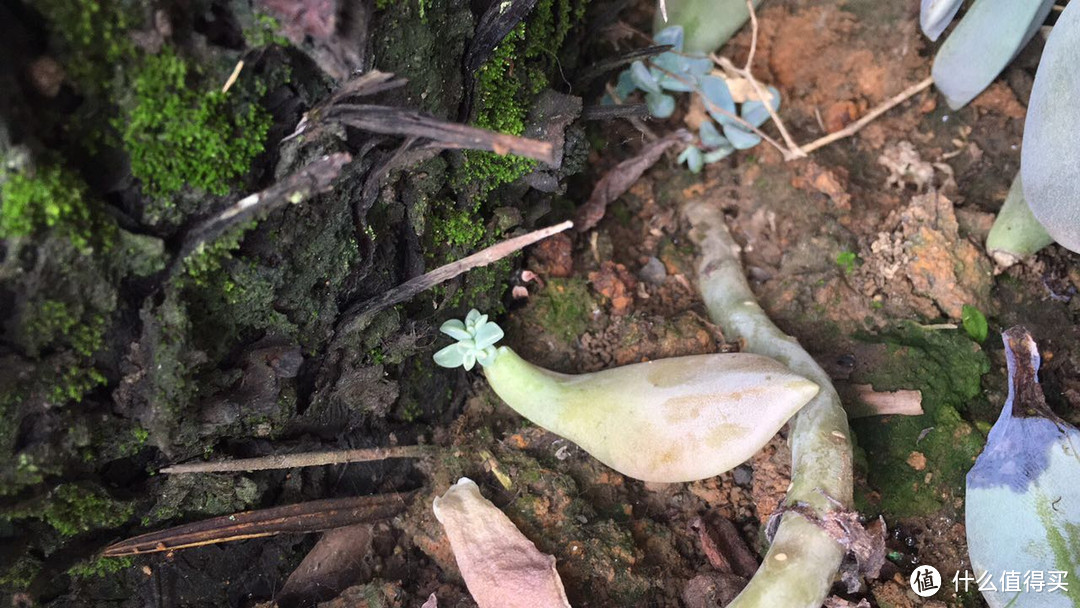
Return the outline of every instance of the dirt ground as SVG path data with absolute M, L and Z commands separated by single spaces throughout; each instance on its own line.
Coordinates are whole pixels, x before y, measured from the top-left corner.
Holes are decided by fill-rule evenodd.
M 869 416 L 851 421 L 856 439 L 856 507 L 868 522 L 882 515 L 887 526 L 888 561 L 880 576 L 853 594 L 837 584 L 832 605 L 889 607 L 986 605 L 977 593 L 953 594 L 951 584 L 931 601 L 915 597 L 906 580 L 917 564 L 934 564 L 947 580 L 969 566 L 965 541 L 963 480 L 1005 398 L 1005 363 L 998 332 L 1019 323 L 1029 327 L 1044 353 L 1043 380 L 1051 406 L 1066 420 L 1080 423 L 1080 266 L 1075 255 L 1053 244 L 1034 259 L 1004 270 L 995 268 L 982 243 L 1019 166 L 1023 119 L 1041 37 L 971 104 L 953 113 L 934 89 L 925 90 L 857 133 L 790 163 L 765 143 L 710 166 L 696 177 L 665 157 L 611 206 L 595 230 L 564 234 L 527 249 L 510 277 L 528 296 L 506 299 L 507 343 L 526 359 L 556 371 L 578 373 L 673 356 L 738 350 L 708 318 L 695 287 L 693 246 L 678 207 L 686 199 L 704 199 L 723 209 L 745 252 L 746 269 L 765 311 L 823 364 L 847 400 L 874 391 L 920 390 L 922 416 Z M 436 457 L 280 472 L 257 477 L 260 492 L 274 486 L 283 504 L 312 485 L 362 493 L 408 489 L 417 492 L 401 515 L 348 532 L 348 588 L 338 597 L 307 591 L 292 606 L 318 599 L 325 607 L 419 607 L 434 593 L 440 607 L 473 607 L 431 503 L 459 478 L 468 475 L 542 551 L 554 555 L 571 604 L 579 608 L 621 606 L 711 608 L 721 606 L 747 579 L 723 573 L 714 540 L 722 518 L 731 522 L 753 555 L 764 555 L 763 524 L 779 507 L 790 482 L 791 460 L 785 429 L 750 461 L 719 477 L 687 484 L 650 484 L 629 479 L 596 462 L 580 449 L 526 422 L 500 402 L 477 373 L 454 370 L 410 389 L 409 373 L 389 362 L 355 381 L 374 386 L 390 377 L 402 387 L 364 394 L 398 417 L 390 441 L 429 443 L 442 449 Z M 782 93 L 781 117 L 796 140 L 805 143 L 842 128 L 929 74 L 934 48 L 918 30 L 918 2 L 769 0 L 762 5 L 753 71 Z M 318 538 L 314 535 L 287 535 L 140 557 L 114 581 L 82 581 L 77 592 L 54 597 L 53 605 L 195 605 L 265 606 Z M 564 198 L 579 204 L 602 173 L 640 150 L 645 137 L 626 121 L 588 125 L 591 146 L 585 176 L 574 177 Z M 184 485 L 185 498 L 219 491 L 219 514 L 250 507 L 244 480 L 216 473 Z M 447 411 L 400 416 L 400 395 L 432 402 L 434 392 L 447 393 Z M 966 304 L 989 319 L 989 338 L 980 344 L 967 335 L 960 321 Z M 738 65 L 745 61 L 752 40 L 747 27 L 721 51 Z M 652 10 L 641 1 L 622 15 L 634 28 L 647 29 Z M 426 358 L 446 341 L 419 330 L 410 343 Z M 648 122 L 657 134 L 678 128 L 693 111 L 684 103 L 670 120 Z M 259 439 L 241 450 L 272 450 L 272 439 Z M 98 549 L 105 538 L 86 538 L 84 552 Z M 34 605 L 29 596 L 16 596 L 14 605 Z

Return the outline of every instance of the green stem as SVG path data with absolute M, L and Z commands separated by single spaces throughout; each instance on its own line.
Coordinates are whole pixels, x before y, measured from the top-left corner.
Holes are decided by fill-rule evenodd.
M 786 499 L 787 504 L 806 504 L 819 514 L 852 507 L 852 448 L 846 415 L 829 376 L 797 342 L 774 325 L 759 305 L 745 278 L 739 255 L 740 250 L 727 229 L 722 212 L 715 204 L 692 200 L 682 210 L 692 225 L 691 237 L 699 247 L 698 284 L 712 320 L 723 327 L 726 337 L 745 340 L 747 351 L 771 357 L 787 365 L 792 371 L 817 383 L 821 391 L 792 419 L 790 437 L 793 458 L 792 481 Z M 800 515 L 789 512 L 784 516 L 761 567 L 740 595 L 728 607 L 747 608 L 752 607 L 819 608 L 827 595 L 846 550 L 820 527 Z
M 1035 253 L 1054 241 L 1031 211 L 1024 197 L 1020 174 L 1015 177 L 1006 199 L 987 237 L 986 248 L 1000 268 L 1006 268 Z

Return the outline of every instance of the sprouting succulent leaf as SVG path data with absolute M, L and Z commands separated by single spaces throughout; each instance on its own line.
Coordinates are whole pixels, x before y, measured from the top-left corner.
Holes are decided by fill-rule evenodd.
M 932 67 L 932 74 L 935 84 L 945 97 L 949 106 L 955 110 L 964 106 L 988 86 L 1035 34 L 1054 4 L 1054 0 L 976 0 L 938 51 Z
M 688 146 L 678 157 L 679 164 L 686 163 L 689 170 L 695 174 L 700 172 L 703 167 L 703 156 L 701 150 L 695 146 Z
M 555 565 L 555 558 L 539 551 L 531 540 L 525 537 L 502 511 L 482 496 L 476 482 L 463 477 L 442 496 L 433 501 L 433 510 L 437 520 L 443 525 L 459 569 L 469 591 L 479 608 L 571 608 Z
M 703 145 L 708 148 L 716 148 L 724 146 L 729 143 L 719 132 L 711 121 L 706 120 L 702 122 L 699 128 L 699 136 Z
M 1080 112 L 1076 111 L 1080 95 L 1080 2 L 1069 2 L 1059 16 L 1045 46 L 1032 89 L 1025 126 L 1021 162 L 1022 187 L 1024 196 L 1031 211 L 1053 239 L 1063 246 L 1075 252 L 1080 252 L 1080 181 L 1077 177 L 1077 169 L 1080 165 Z
M 756 134 L 746 130 L 740 125 L 733 123 L 723 125 L 723 131 L 725 136 L 730 142 L 733 147 L 738 150 L 742 150 L 751 148 L 757 145 L 761 142 L 761 138 Z
M 991 228 L 986 241 L 986 249 L 1000 268 L 1006 268 L 1035 253 L 1054 241 L 1032 212 L 1024 196 L 1021 176 L 1019 172 L 1014 179 L 1007 196 Z M 1037 143 L 1031 142 L 1032 147 L 1037 147 Z
M 734 115 L 736 110 L 734 101 L 726 82 L 722 78 L 710 75 L 702 77 L 700 81 L 702 93 L 706 101 L 706 109 L 712 118 L 722 125 L 733 123 L 732 117 L 718 110 L 722 110 Z
M 752 126 L 759 127 L 767 121 L 771 116 L 768 109 L 762 101 L 758 100 L 751 100 L 742 104 L 740 108 L 740 116 Z M 766 88 L 770 95 L 769 104 L 774 112 L 778 110 L 780 106 L 780 92 L 775 88 L 771 86 Z
M 636 86 L 642 90 L 649 93 L 660 94 L 660 87 L 653 75 L 641 60 L 632 62 L 630 69 L 631 78 Z
M 1040 358 L 1032 336 L 1020 326 L 1003 333 L 1009 377 L 1008 397 L 998 420 L 990 431 L 985 449 L 967 476 L 966 525 L 969 555 L 975 576 L 981 579 L 987 572 L 996 584 L 981 591 L 990 607 L 1022 606 L 1026 608 L 1070 608 L 1080 605 L 1080 588 L 1071 579 L 1080 561 L 1080 456 L 1080 431 L 1055 415 L 1048 406 L 1037 378 Z M 1041 573 L 1047 586 L 1054 577 L 1066 581 L 1066 588 L 1048 592 L 1044 589 L 1023 591 L 1007 590 L 998 578 L 1008 571 Z
M 487 333 L 481 324 L 467 341 L 461 341 L 463 363 L 479 361 L 490 386 L 505 403 L 536 424 L 575 443 L 603 463 L 628 476 L 648 481 L 667 482 L 693 481 L 721 474 L 746 460 L 762 447 L 790 417 L 818 393 L 818 385 L 792 372 L 773 359 L 747 353 L 728 353 L 669 358 L 579 375 L 560 374 L 532 365 L 507 347 L 479 349 Z M 689 162 L 694 152 L 684 158 Z
M 672 25 L 661 30 L 654 34 L 654 42 L 658 45 L 671 45 L 674 51 L 679 52 L 683 51 L 684 31 L 682 25 Z
M 920 26 L 925 35 L 932 41 L 936 41 L 951 22 L 963 3 L 963 0 L 922 0 L 920 14 Z
M 651 115 L 657 118 L 668 118 L 673 114 L 676 106 L 675 100 L 672 96 L 664 94 L 646 93 L 645 98 L 646 104 Z
M 481 314 L 473 308 L 468 314 L 464 322 L 457 320 L 449 320 L 440 327 L 440 331 L 454 338 L 456 342 L 436 352 L 433 358 L 439 366 L 450 368 L 462 367 L 468 371 L 478 362 L 485 367 L 493 363 L 497 354 L 497 349 L 493 346 L 504 337 L 504 332 L 496 323 L 488 321 L 488 316 Z
M 973 306 L 965 304 L 962 308 L 962 315 L 961 317 L 962 325 L 968 335 L 977 342 L 981 343 L 985 341 L 988 336 L 988 324 L 986 318 L 979 309 Z

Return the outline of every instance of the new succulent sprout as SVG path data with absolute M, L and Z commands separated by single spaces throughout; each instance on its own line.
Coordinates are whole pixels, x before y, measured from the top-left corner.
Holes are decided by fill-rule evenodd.
M 722 210 L 715 203 L 688 201 L 682 210 L 692 226 L 691 237 L 699 247 L 698 284 L 712 320 L 724 328 L 725 336 L 744 340 L 748 351 L 767 356 L 786 364 L 791 370 L 816 382 L 821 390 L 792 420 L 789 436 L 792 450 L 792 481 L 785 502 L 790 505 L 801 505 L 800 513 L 790 511 L 783 515 L 770 547 L 759 570 L 728 608 L 819 608 L 828 594 L 846 549 L 815 522 L 804 515 L 809 512 L 824 520 L 837 510 L 850 510 L 852 506 L 852 450 L 846 414 L 827 374 L 797 342 L 774 325 L 757 303 L 745 277 L 739 258 L 739 249 L 727 230 Z
M 963 107 L 989 85 L 1036 33 L 1053 6 L 1055 0 L 976 0 L 937 52 L 932 69 L 932 74 L 935 84 L 944 95 L 949 106 L 954 110 Z M 924 31 L 930 39 L 936 39 L 956 13 L 960 3 L 955 0 L 923 1 L 921 19 Z
M 987 238 L 986 249 L 1000 268 L 1006 268 L 1033 254 L 1054 241 L 1031 211 L 1024 197 L 1021 177 L 1019 173 L 1015 178 L 1004 203 L 997 216 Z
M 707 54 L 716 50 L 721 46 L 745 24 L 750 16 L 746 0 L 664 0 L 667 11 L 656 10 L 654 31 L 658 32 L 670 26 L 680 26 L 686 33 L 685 52 L 697 54 Z M 761 0 L 754 0 L 754 6 L 760 5 Z M 666 11 L 667 20 L 663 18 Z
M 1053 239 L 1063 246 L 1075 252 L 1080 252 L 1080 127 L 1080 110 L 1077 105 L 1080 98 L 1080 3 L 1072 2 L 1065 6 L 1048 39 L 1036 75 L 1029 103 L 1025 126 L 1021 163 L 1024 196 L 1032 212 Z
M 736 96 L 723 76 L 715 72 L 712 59 L 687 52 L 688 45 L 683 26 L 675 25 L 663 29 L 654 36 L 656 44 L 673 46 L 671 50 L 660 54 L 647 61 L 636 61 L 619 76 L 614 90 L 619 99 L 624 99 L 636 91 L 642 91 L 650 113 L 657 118 L 667 118 L 675 112 L 676 100 L 671 94 L 689 92 L 701 95 L 707 112 L 712 120 L 706 119 L 700 125 L 697 145 L 687 146 L 679 157 L 679 163 L 685 163 L 693 173 L 699 172 L 704 165 L 720 161 L 737 150 L 749 149 L 761 143 L 761 137 L 731 117 L 735 115 L 754 127 L 759 127 L 771 118 L 766 102 L 776 111 L 780 104 L 780 92 L 773 87 L 766 87 L 769 100 L 752 99 L 745 95 Z M 742 5 L 745 13 L 745 1 Z
M 1003 333 L 1009 374 L 1008 397 L 998 420 L 990 431 L 985 449 L 967 476 L 966 525 L 970 559 L 976 578 L 990 574 L 993 590 L 982 590 L 990 608 L 1021 606 L 1027 608 L 1074 608 L 1080 605 L 1080 590 L 1073 579 L 1080 562 L 1080 432 L 1049 410 L 1037 377 L 1041 357 L 1031 336 L 1023 327 L 1015 327 Z M 1041 573 L 1043 583 L 1050 585 L 1053 576 L 1066 581 L 1066 588 L 1052 591 L 1027 587 L 1029 581 L 1018 581 L 1013 590 L 1007 590 L 1001 579 L 1005 572 Z
M 536 424 L 570 440 L 603 463 L 630 477 L 652 482 L 679 482 L 699 480 L 721 474 L 744 462 L 768 442 L 781 426 L 818 392 L 818 386 L 770 358 L 748 353 L 724 353 L 663 359 L 579 375 L 560 374 L 526 362 L 507 346 L 495 347 L 504 332 L 486 317 L 473 309 L 464 320 L 448 320 L 440 329 L 458 341 L 438 351 L 433 358 L 440 366 L 470 368 L 479 363 L 490 386 L 506 404 Z

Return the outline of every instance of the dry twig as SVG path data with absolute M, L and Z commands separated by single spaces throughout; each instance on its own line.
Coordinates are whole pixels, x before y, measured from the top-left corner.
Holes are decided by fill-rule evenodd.
M 432 446 L 411 445 L 405 446 L 335 450 L 281 454 L 221 461 L 184 463 L 163 468 L 159 472 L 169 474 L 234 472 L 285 469 L 383 460 L 401 458 L 421 458 L 437 452 L 438 448 Z
M 422 292 L 474 268 L 491 264 L 543 239 L 573 227 L 573 222 L 567 221 L 562 223 L 506 240 L 491 246 L 471 255 L 414 278 L 369 300 L 355 304 L 343 313 L 336 332 L 338 339 L 366 326 L 375 314 L 388 307 L 405 301 Z
M 103 556 L 116 557 L 175 550 L 286 533 L 308 533 L 390 518 L 405 510 L 413 494 L 394 493 L 355 497 L 319 500 L 280 507 L 231 514 L 141 535 L 115 543 L 105 548 Z

